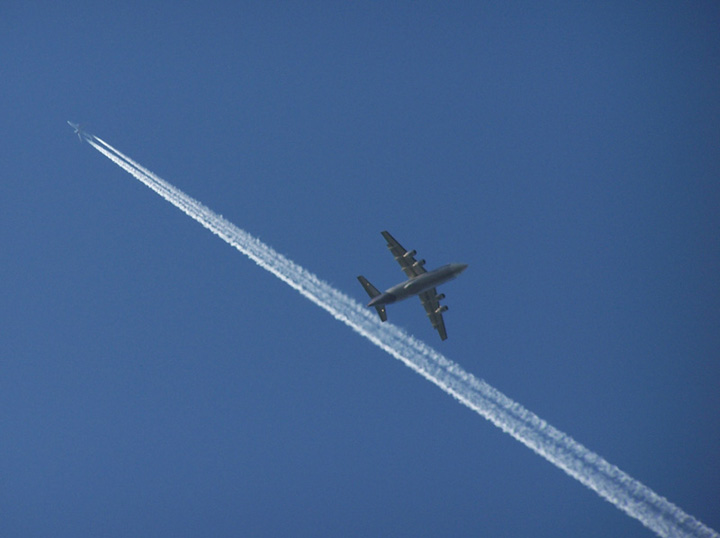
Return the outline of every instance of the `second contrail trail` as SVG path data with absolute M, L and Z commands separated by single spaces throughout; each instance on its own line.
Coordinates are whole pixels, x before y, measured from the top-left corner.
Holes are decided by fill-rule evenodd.
M 528 447 L 659 535 L 665 537 L 720 537 L 717 533 L 644 485 L 538 417 L 485 382 L 473 376 L 435 350 L 390 323 L 381 324 L 375 315 L 357 302 L 293 262 L 137 163 L 101 139 L 84 133 L 86 139 L 91 146 L 192 218 L 345 324 Z

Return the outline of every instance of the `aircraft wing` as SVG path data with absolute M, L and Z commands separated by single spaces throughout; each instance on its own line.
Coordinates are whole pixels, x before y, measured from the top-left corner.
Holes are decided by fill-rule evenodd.
M 424 265 L 425 261 L 423 260 L 417 261 L 414 257 L 417 251 L 408 251 L 397 242 L 387 231 L 383 231 L 381 235 L 386 239 L 388 247 L 408 278 L 413 278 L 426 272 Z
M 433 288 L 425 292 L 419 294 L 420 299 L 433 326 L 433 328 L 437 330 L 442 340 L 447 339 L 447 334 L 442 314 L 443 311 L 447 310 L 446 306 L 440 306 L 438 295 L 435 288 Z

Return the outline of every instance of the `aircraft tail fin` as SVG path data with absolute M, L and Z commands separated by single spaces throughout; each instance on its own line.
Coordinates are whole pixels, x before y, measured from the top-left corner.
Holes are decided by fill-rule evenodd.
M 357 277 L 359 281 L 370 297 L 371 299 L 381 294 L 364 276 L 361 275 Z M 387 320 L 387 315 L 385 305 L 375 305 L 375 309 L 383 322 Z

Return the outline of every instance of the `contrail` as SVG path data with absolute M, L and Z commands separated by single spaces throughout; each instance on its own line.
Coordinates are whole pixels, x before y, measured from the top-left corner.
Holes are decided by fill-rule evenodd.
M 98 151 L 192 218 L 319 306 L 385 351 L 534 451 L 659 535 L 665 537 L 720 537 L 718 533 L 554 427 L 483 381 L 470 374 L 435 350 L 390 323 L 381 323 L 371 311 L 311 273 L 293 262 L 137 163 L 97 137 L 85 133 L 87 142 Z

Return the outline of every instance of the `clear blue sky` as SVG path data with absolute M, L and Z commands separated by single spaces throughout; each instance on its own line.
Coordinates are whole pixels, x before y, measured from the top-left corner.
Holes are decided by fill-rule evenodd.
M 4 128 L 0 190 L 0 535 L 9 537 L 80 536 L 652 536 L 651 532 L 339 323 L 154 194 L 73 135 L 65 120 L 75 121 L 357 300 L 368 300 L 355 278 L 360 272 L 383 289 L 403 279 L 379 232 L 386 228 L 433 267 L 453 260 L 471 265 L 461 278 L 445 286 L 449 340 L 441 343 L 416 300 L 389 307 L 389 318 L 712 527 L 720 530 L 720 211 L 720 8 L 716 2 L 573 2 L 357 3 L 137 2 L 110 7 L 101 2 L 41 3 L 9 1 L 0 8 L 0 110 Z

